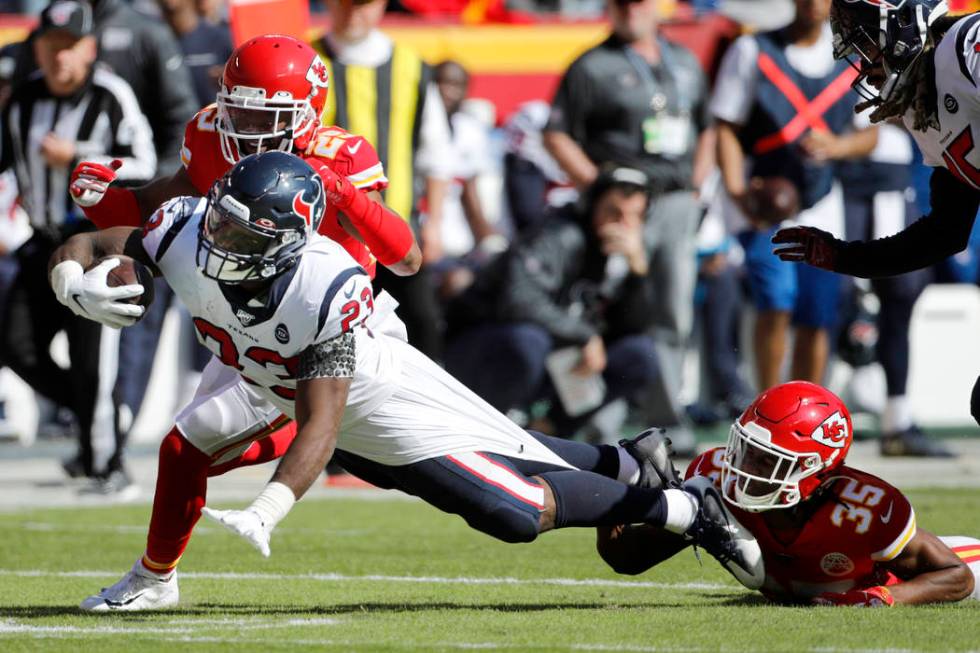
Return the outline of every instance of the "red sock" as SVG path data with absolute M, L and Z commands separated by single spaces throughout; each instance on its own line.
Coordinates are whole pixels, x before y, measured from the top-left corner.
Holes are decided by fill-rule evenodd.
M 174 427 L 163 440 L 160 448 L 157 479 L 146 550 L 142 563 L 149 569 L 159 573 L 166 573 L 175 568 L 188 543 L 193 528 L 201 514 L 201 508 L 205 505 L 208 473 L 211 461 L 209 456 L 195 447 Z
M 295 437 L 296 433 L 296 423 L 290 419 L 282 427 L 254 442 L 245 452 L 235 459 L 210 467 L 207 476 L 217 476 L 236 468 L 260 464 L 279 458 L 284 454 Z M 276 428 L 276 422 L 269 429 Z

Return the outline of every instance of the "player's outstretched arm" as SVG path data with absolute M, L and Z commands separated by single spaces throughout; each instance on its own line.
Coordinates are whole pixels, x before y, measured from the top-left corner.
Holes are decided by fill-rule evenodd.
M 368 247 L 379 262 L 399 276 L 409 276 L 421 269 L 422 255 L 411 229 L 407 222 L 384 204 L 381 194 L 376 190 L 365 192 L 359 190 L 346 178 L 337 174 L 320 159 L 313 157 L 303 159 L 320 174 L 328 201 L 340 211 L 340 221 L 345 230 Z
M 915 604 L 953 602 L 961 600 L 972 593 L 974 586 L 974 578 L 968 566 L 940 540 L 927 531 L 919 530 L 897 557 L 882 565 L 904 581 L 896 585 L 859 588 L 841 593 L 822 593 L 812 600 L 814 604 L 828 606 L 885 607 L 896 604 Z
M 887 568 L 904 581 L 900 584 L 888 587 L 896 604 L 914 604 L 958 601 L 971 594 L 974 588 L 974 577 L 968 566 L 947 546 L 932 533 L 919 529 L 902 553 L 887 564 Z
M 352 378 L 323 377 L 300 381 L 297 388 L 296 405 L 297 436 L 284 455 L 272 479 L 289 487 L 297 499 L 301 498 L 322 472 L 333 453 Z M 339 338 L 353 337 L 348 333 Z
M 681 536 L 646 524 L 597 527 L 597 551 L 602 559 L 618 574 L 637 575 L 668 559 L 691 544 Z
M 273 477 L 261 494 L 244 510 L 215 510 L 205 507 L 202 512 L 252 544 L 267 558 L 270 554 L 269 541 L 273 528 L 291 509 L 296 500 L 302 497 L 323 470 L 333 453 L 351 382 L 354 366 L 354 335 L 348 332 L 310 347 L 301 355 L 295 402 L 297 435 L 283 456 Z
M 783 246 L 773 251 L 783 260 L 807 263 L 814 266 L 858 277 L 871 278 L 893 276 L 933 265 L 965 249 L 980 205 L 980 192 L 961 182 L 944 168 L 936 168 L 931 177 L 931 212 L 894 236 L 874 240 L 844 242 L 814 227 L 789 227 L 776 233 L 771 242 Z
M 188 195 L 197 197 L 201 193 L 194 185 L 185 168 L 181 167 L 171 176 L 159 178 L 143 186 L 132 188 L 112 186 L 120 163 L 117 159 L 109 166 L 88 162 L 80 162 L 73 171 L 70 189 L 71 197 L 82 209 L 88 219 L 101 229 L 122 226 L 138 227 L 163 203 L 175 197 Z

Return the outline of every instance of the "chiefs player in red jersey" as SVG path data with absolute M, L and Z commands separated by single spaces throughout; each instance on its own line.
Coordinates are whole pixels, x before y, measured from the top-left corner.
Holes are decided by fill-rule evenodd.
M 100 228 L 111 226 L 138 226 L 165 201 L 183 195 L 202 196 L 241 156 L 274 148 L 302 156 L 321 176 L 330 201 L 319 231 L 340 243 L 373 277 L 375 259 L 399 275 L 415 274 L 421 263 L 421 255 L 407 222 L 383 205 L 380 192 L 388 183 L 374 147 L 363 138 L 336 127 L 319 125 L 328 92 L 327 66 L 307 43 L 283 35 L 264 35 L 245 42 L 232 53 L 225 67 L 216 103 L 203 108 L 187 123 L 181 154 L 182 166 L 172 176 L 161 178 L 141 187 L 131 189 L 109 186 L 116 176 L 114 167 L 83 161 L 74 170 L 70 189 L 74 201 L 82 207 L 87 217 Z
M 202 196 L 240 157 L 276 148 L 302 156 L 321 176 L 329 205 L 318 230 L 338 242 L 373 276 L 375 259 L 402 276 L 416 272 L 422 257 L 407 222 L 384 206 L 379 193 L 388 183 L 374 147 L 364 139 L 336 127 L 319 126 L 328 88 L 326 65 L 309 45 L 287 36 L 269 35 L 247 40 L 232 53 L 226 65 L 216 103 L 201 110 L 186 126 L 182 154 L 182 167 L 174 174 L 133 190 L 109 185 L 115 177 L 114 167 L 84 161 L 75 169 L 70 193 L 97 227 L 139 226 L 163 203 L 177 196 Z M 196 432 L 222 432 L 224 415 L 238 404 L 228 388 L 206 386 L 210 370 L 218 363 L 214 359 L 205 370 L 199 391 L 209 397 L 184 416 L 181 429 L 176 426 L 161 441 L 157 482 L 145 555 L 136 564 L 136 573 L 154 578 L 168 578 L 174 571 L 205 503 L 207 478 L 241 466 L 262 463 L 282 456 L 296 434 L 295 424 L 278 413 L 242 429 L 235 449 L 214 458 L 191 444 Z M 384 293 L 374 302 L 374 313 L 383 314 Z M 133 316 L 120 316 L 120 320 L 134 321 Z
M 735 517 L 758 539 L 767 577 L 760 591 L 771 600 L 784 603 L 868 606 L 956 601 L 969 597 L 980 598 L 980 540 L 963 537 L 940 538 L 917 527 L 913 507 L 898 489 L 870 474 L 843 465 L 852 441 L 852 425 L 848 409 L 836 395 L 815 384 L 791 381 L 762 393 L 732 426 L 727 447 L 712 449 L 696 458 L 687 469 L 686 483 L 710 481 L 720 488 Z M 604 560 L 620 573 L 640 574 L 689 545 L 681 537 L 642 525 L 599 528 L 597 548 Z

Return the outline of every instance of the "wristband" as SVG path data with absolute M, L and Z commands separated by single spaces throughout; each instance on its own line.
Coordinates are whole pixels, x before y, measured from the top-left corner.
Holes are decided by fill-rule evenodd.
M 265 526 L 271 529 L 290 511 L 296 500 L 292 489 L 282 483 L 273 481 L 267 484 L 265 488 L 252 503 L 249 508 L 259 515 Z
M 141 226 L 140 210 L 134 193 L 129 189 L 114 187 L 109 187 L 101 201 L 89 207 L 83 207 L 83 211 L 88 219 L 100 229 L 105 229 L 118 226 L 126 226 L 137 227 Z

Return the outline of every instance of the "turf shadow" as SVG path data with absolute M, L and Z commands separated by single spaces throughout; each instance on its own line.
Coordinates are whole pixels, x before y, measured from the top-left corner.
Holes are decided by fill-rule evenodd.
M 500 612 L 540 612 L 558 610 L 648 609 L 655 608 L 690 607 L 689 604 L 674 604 L 661 602 L 641 603 L 603 603 L 599 602 L 563 603 L 460 603 L 452 602 L 384 603 L 375 602 L 321 606 L 232 605 L 215 603 L 197 604 L 187 610 L 182 610 L 180 614 L 188 614 L 198 610 L 205 614 L 213 614 L 217 611 L 235 614 L 293 614 L 340 615 L 370 613 L 376 614 L 413 612 L 486 610 Z

